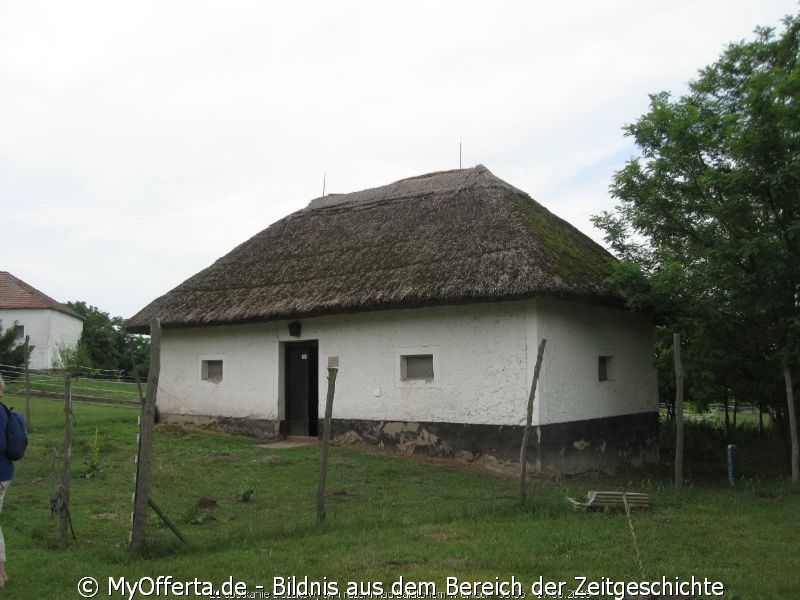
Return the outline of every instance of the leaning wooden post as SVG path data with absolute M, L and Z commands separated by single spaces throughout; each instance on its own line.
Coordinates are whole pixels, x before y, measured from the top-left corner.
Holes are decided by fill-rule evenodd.
M 187 539 L 183 535 L 168 516 L 161 509 L 152 498 L 148 498 L 148 504 L 161 519 L 164 524 L 176 535 L 181 542 L 188 543 Z
M 788 415 L 790 429 L 791 443 L 791 459 L 792 481 L 793 485 L 797 486 L 800 481 L 800 450 L 798 447 L 798 439 L 797 422 L 791 372 L 788 367 L 784 367 L 784 376 L 786 387 Z
M 675 466 L 675 489 L 680 492 L 683 487 L 683 467 L 684 445 L 683 399 L 684 375 L 681 356 L 680 335 L 676 333 L 673 337 L 674 345 L 674 362 L 676 378 L 676 396 L 675 409 L 676 431 Z
M 29 335 L 26 334 L 24 344 L 25 369 L 26 409 L 26 428 L 30 431 L 32 426 L 31 421 L 31 401 L 30 386 L 29 363 Z
M 64 393 L 65 407 L 65 427 L 64 450 L 61 484 L 57 495 L 58 499 L 60 516 L 60 537 L 63 545 L 67 546 L 67 531 L 70 524 L 69 499 L 71 457 L 72 443 L 73 423 L 71 389 L 71 377 L 68 372 L 65 376 L 65 389 Z
M 537 387 L 545 346 L 547 340 L 543 338 L 539 344 L 535 366 L 533 380 L 528 400 L 527 409 L 526 424 L 524 430 L 522 443 L 520 451 L 520 501 L 524 505 L 527 499 L 526 488 L 527 462 L 527 448 L 529 443 L 535 393 Z
M 328 363 L 328 382 L 324 422 L 324 427 L 321 451 L 321 461 L 316 503 L 318 524 L 324 524 L 326 515 L 325 510 L 325 491 L 327 472 L 328 457 L 331 434 L 331 428 L 332 408 L 334 396 L 336 379 L 338 371 L 338 358 L 334 357 L 330 357 Z
M 139 428 L 139 441 L 134 498 L 134 509 L 132 517 L 132 527 L 130 545 L 132 552 L 141 553 L 144 548 L 145 540 L 145 528 L 148 512 L 148 506 L 154 425 L 156 399 L 160 366 L 160 345 L 161 329 L 159 319 L 155 318 L 150 320 L 150 334 L 151 340 L 149 373 L 146 397 L 141 409 Z

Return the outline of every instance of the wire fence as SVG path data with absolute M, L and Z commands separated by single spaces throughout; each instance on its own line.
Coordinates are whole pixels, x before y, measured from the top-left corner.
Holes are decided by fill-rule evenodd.
M 41 397 L 52 398 L 63 397 L 65 389 L 65 373 L 70 372 L 72 397 L 77 401 L 83 401 L 124 404 L 140 404 L 143 387 L 134 378 L 118 376 L 110 377 L 96 376 L 96 370 L 81 368 L 77 374 L 72 370 L 27 371 L 24 367 L 4 364 L 0 364 L 0 370 L 6 382 L 5 395 L 20 397 Z

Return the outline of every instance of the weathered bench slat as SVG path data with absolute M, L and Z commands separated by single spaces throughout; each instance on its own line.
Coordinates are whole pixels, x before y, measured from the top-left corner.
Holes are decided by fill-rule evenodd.
M 586 502 L 580 502 L 572 498 L 567 498 L 568 503 L 576 510 L 608 509 L 617 508 L 623 508 L 627 502 L 629 509 L 649 508 L 649 497 L 647 494 L 631 492 L 601 491 L 588 491 Z

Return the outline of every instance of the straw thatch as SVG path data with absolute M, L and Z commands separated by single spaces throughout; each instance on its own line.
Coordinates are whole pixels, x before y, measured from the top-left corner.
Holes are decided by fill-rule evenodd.
M 612 256 L 588 237 L 532 200 L 528 195 L 494 176 L 489 170 L 479 164 L 476 168 L 434 173 L 351 194 L 325 196 L 268 227 L 168 293 L 146 306 L 125 324 L 131 331 L 146 332 L 150 318 L 158 316 L 165 327 L 232 324 L 375 310 L 518 299 L 544 295 L 618 306 L 622 298 L 603 284 Z

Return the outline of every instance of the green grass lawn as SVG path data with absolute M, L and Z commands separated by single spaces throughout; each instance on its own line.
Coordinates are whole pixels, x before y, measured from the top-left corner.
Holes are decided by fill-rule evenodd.
M 593 475 L 531 482 L 528 506 L 518 506 L 516 481 L 457 466 L 344 447 L 332 448 L 329 472 L 326 526 L 316 527 L 314 505 L 319 463 L 319 448 L 266 449 L 250 438 L 167 425 L 157 426 L 152 495 L 191 542 L 183 547 L 153 512 L 149 523 L 147 556 L 133 559 L 126 548 L 133 486 L 137 409 L 75 403 L 76 422 L 72 460 L 72 515 L 77 541 L 62 549 L 58 534 L 58 519 L 49 515 L 49 500 L 61 470 L 64 419 L 62 402 L 36 398 L 33 405 L 29 453 L 19 464 L 0 519 L 8 547 L 9 586 L 0 595 L 15 599 L 78 598 L 78 580 L 91 575 L 101 583 L 99 598 L 108 598 L 108 578 L 126 577 L 131 584 L 143 577 L 172 576 L 178 580 L 239 581 L 271 589 L 274 577 L 295 577 L 336 583 L 342 593 L 350 582 L 432 581 L 444 592 L 446 577 L 490 581 L 513 576 L 527 586 L 537 579 L 568 582 L 565 592 L 575 587 L 575 576 L 633 581 L 641 579 L 627 519 L 623 514 L 579 514 L 566 508 L 564 496 L 584 496 L 589 489 L 624 489 L 649 493 L 654 509 L 632 516 L 647 579 L 705 577 L 725 583 L 725 598 L 795 598 L 800 591 L 797 574 L 800 569 L 800 496 L 782 479 L 745 478 L 730 490 L 725 479 L 691 484 L 681 497 L 675 496 L 668 478 L 656 472 L 640 472 L 612 477 Z M 88 467 L 96 431 L 99 470 Z M 129 597 L 118 590 L 112 597 Z M 252 491 L 249 503 L 240 501 Z

